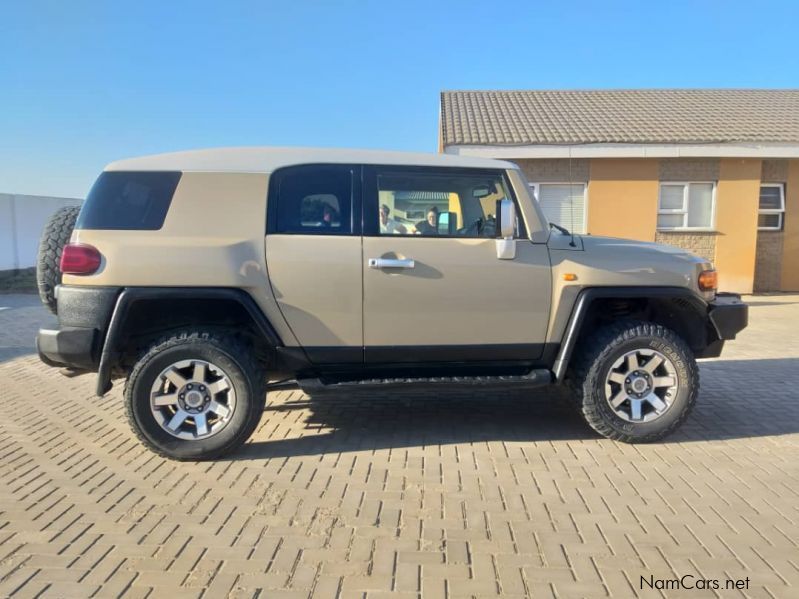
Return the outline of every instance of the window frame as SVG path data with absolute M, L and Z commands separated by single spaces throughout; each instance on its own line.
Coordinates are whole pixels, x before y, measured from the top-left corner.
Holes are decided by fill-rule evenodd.
M 266 220 L 266 235 L 305 235 L 338 237 L 361 236 L 361 217 L 362 165 L 346 163 L 307 163 L 288 166 L 277 169 L 270 174 L 267 193 Z M 340 231 L 320 227 L 317 229 L 286 231 L 279 230 L 278 224 L 280 191 L 280 184 L 285 177 L 299 171 L 308 170 L 314 168 L 339 169 L 350 172 L 350 228 L 342 227 Z
M 780 189 L 780 200 L 781 208 L 777 209 L 760 209 L 760 194 L 758 200 L 758 221 L 760 215 L 773 215 L 775 214 L 779 216 L 779 225 L 776 227 L 763 227 L 758 224 L 758 231 L 782 231 L 783 229 L 785 209 L 785 183 L 769 183 L 761 182 L 759 192 L 764 187 L 776 187 Z
M 480 169 L 464 167 L 450 167 L 395 165 L 388 164 L 374 165 L 370 164 L 363 167 L 363 200 L 362 204 L 363 214 L 362 225 L 363 237 L 377 237 L 385 239 L 399 238 L 440 239 L 473 239 L 494 240 L 500 237 L 466 237 L 462 235 L 389 235 L 381 234 L 379 226 L 379 200 L 378 177 L 383 174 L 394 174 L 428 176 L 469 176 L 484 177 L 488 176 L 501 178 L 509 199 L 514 202 L 518 224 L 518 229 L 514 239 L 529 239 L 527 227 L 512 185 L 504 169 Z
M 577 182 L 553 181 L 542 181 L 538 182 L 530 182 L 529 185 L 532 191 L 535 201 L 540 205 L 539 198 L 540 185 L 555 185 L 574 186 L 579 185 L 583 186 L 583 207 L 582 232 L 568 230 L 572 233 L 579 235 L 584 235 L 588 234 L 588 204 L 589 200 L 588 195 L 588 183 L 583 181 Z M 543 207 L 541 209 L 543 213 Z
M 664 215 L 683 215 L 683 225 L 675 227 L 666 227 L 662 226 L 656 221 L 656 230 L 668 232 L 673 231 L 702 232 L 715 232 L 716 218 L 716 205 L 717 181 L 659 181 L 657 216 Z M 705 226 L 688 226 L 687 222 L 689 210 L 689 197 L 691 185 L 711 185 L 711 212 L 709 225 Z M 679 186 L 683 186 L 683 203 L 681 209 L 662 209 L 662 192 L 664 186 Z

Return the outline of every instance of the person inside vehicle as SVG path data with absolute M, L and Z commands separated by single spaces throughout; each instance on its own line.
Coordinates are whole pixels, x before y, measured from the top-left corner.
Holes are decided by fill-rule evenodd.
M 323 208 L 323 212 L 321 224 L 322 227 L 330 227 L 336 225 L 337 227 L 335 211 L 329 204 L 324 204 Z
M 403 225 L 390 217 L 390 209 L 388 205 L 382 204 L 380 208 L 380 234 L 407 234 L 407 228 Z
M 433 206 L 428 209 L 426 220 L 417 223 L 416 228 L 417 233 L 424 235 L 438 235 L 438 224 L 439 210 L 437 206 Z

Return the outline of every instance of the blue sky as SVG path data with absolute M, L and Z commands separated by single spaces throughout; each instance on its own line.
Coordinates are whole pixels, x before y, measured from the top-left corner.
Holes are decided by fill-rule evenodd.
M 118 158 L 189 148 L 237 145 L 309 145 L 436 151 L 439 91 L 446 89 L 545 89 L 672 87 L 799 87 L 797 40 L 799 3 L 795 2 L 505 2 L 437 1 L 371 2 L 285 2 L 69 1 L 4 0 L 0 6 L 0 192 L 43 194 L 83 197 L 102 166 Z

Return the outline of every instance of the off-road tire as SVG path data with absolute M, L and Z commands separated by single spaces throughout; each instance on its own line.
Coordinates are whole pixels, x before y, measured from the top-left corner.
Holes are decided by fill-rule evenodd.
M 699 372 L 693 353 L 683 339 L 670 329 L 654 323 L 639 321 L 620 321 L 598 329 L 585 340 L 574 357 L 567 379 L 572 399 L 588 424 L 601 435 L 607 438 L 628 443 L 642 443 L 656 441 L 669 435 L 683 423 L 695 405 L 699 390 Z M 678 381 L 678 390 L 667 412 L 650 422 L 631 423 L 615 414 L 605 397 L 605 378 L 614 361 L 624 354 L 638 348 L 655 349 L 668 357 L 674 365 Z
M 61 282 L 60 261 L 63 249 L 69 241 L 81 207 L 66 206 L 59 209 L 53 214 L 47 222 L 41 236 L 38 250 L 36 275 L 39 294 L 41 301 L 53 314 L 57 313 L 55 289 Z
M 144 445 L 160 456 L 180 461 L 212 460 L 233 452 L 245 443 L 257 427 L 265 407 L 267 375 L 264 365 L 252 358 L 252 350 L 234 337 L 206 331 L 194 330 L 185 330 L 161 339 L 150 346 L 136 362 L 126 381 L 124 395 L 127 417 L 134 432 Z M 162 429 L 155 419 L 150 408 L 150 396 L 151 386 L 162 370 L 174 362 L 188 359 L 200 359 L 216 364 L 229 375 L 236 394 L 236 407 L 229 423 L 217 434 L 205 439 L 189 440 L 178 439 Z

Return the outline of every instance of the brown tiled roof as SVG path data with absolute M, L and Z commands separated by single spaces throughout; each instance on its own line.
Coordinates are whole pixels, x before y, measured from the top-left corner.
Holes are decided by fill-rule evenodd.
M 530 91 L 444 91 L 441 95 L 441 130 L 443 145 L 512 145 L 609 143 L 660 144 L 750 142 L 799 143 L 799 90 L 711 89 L 648 89 L 644 90 Z

